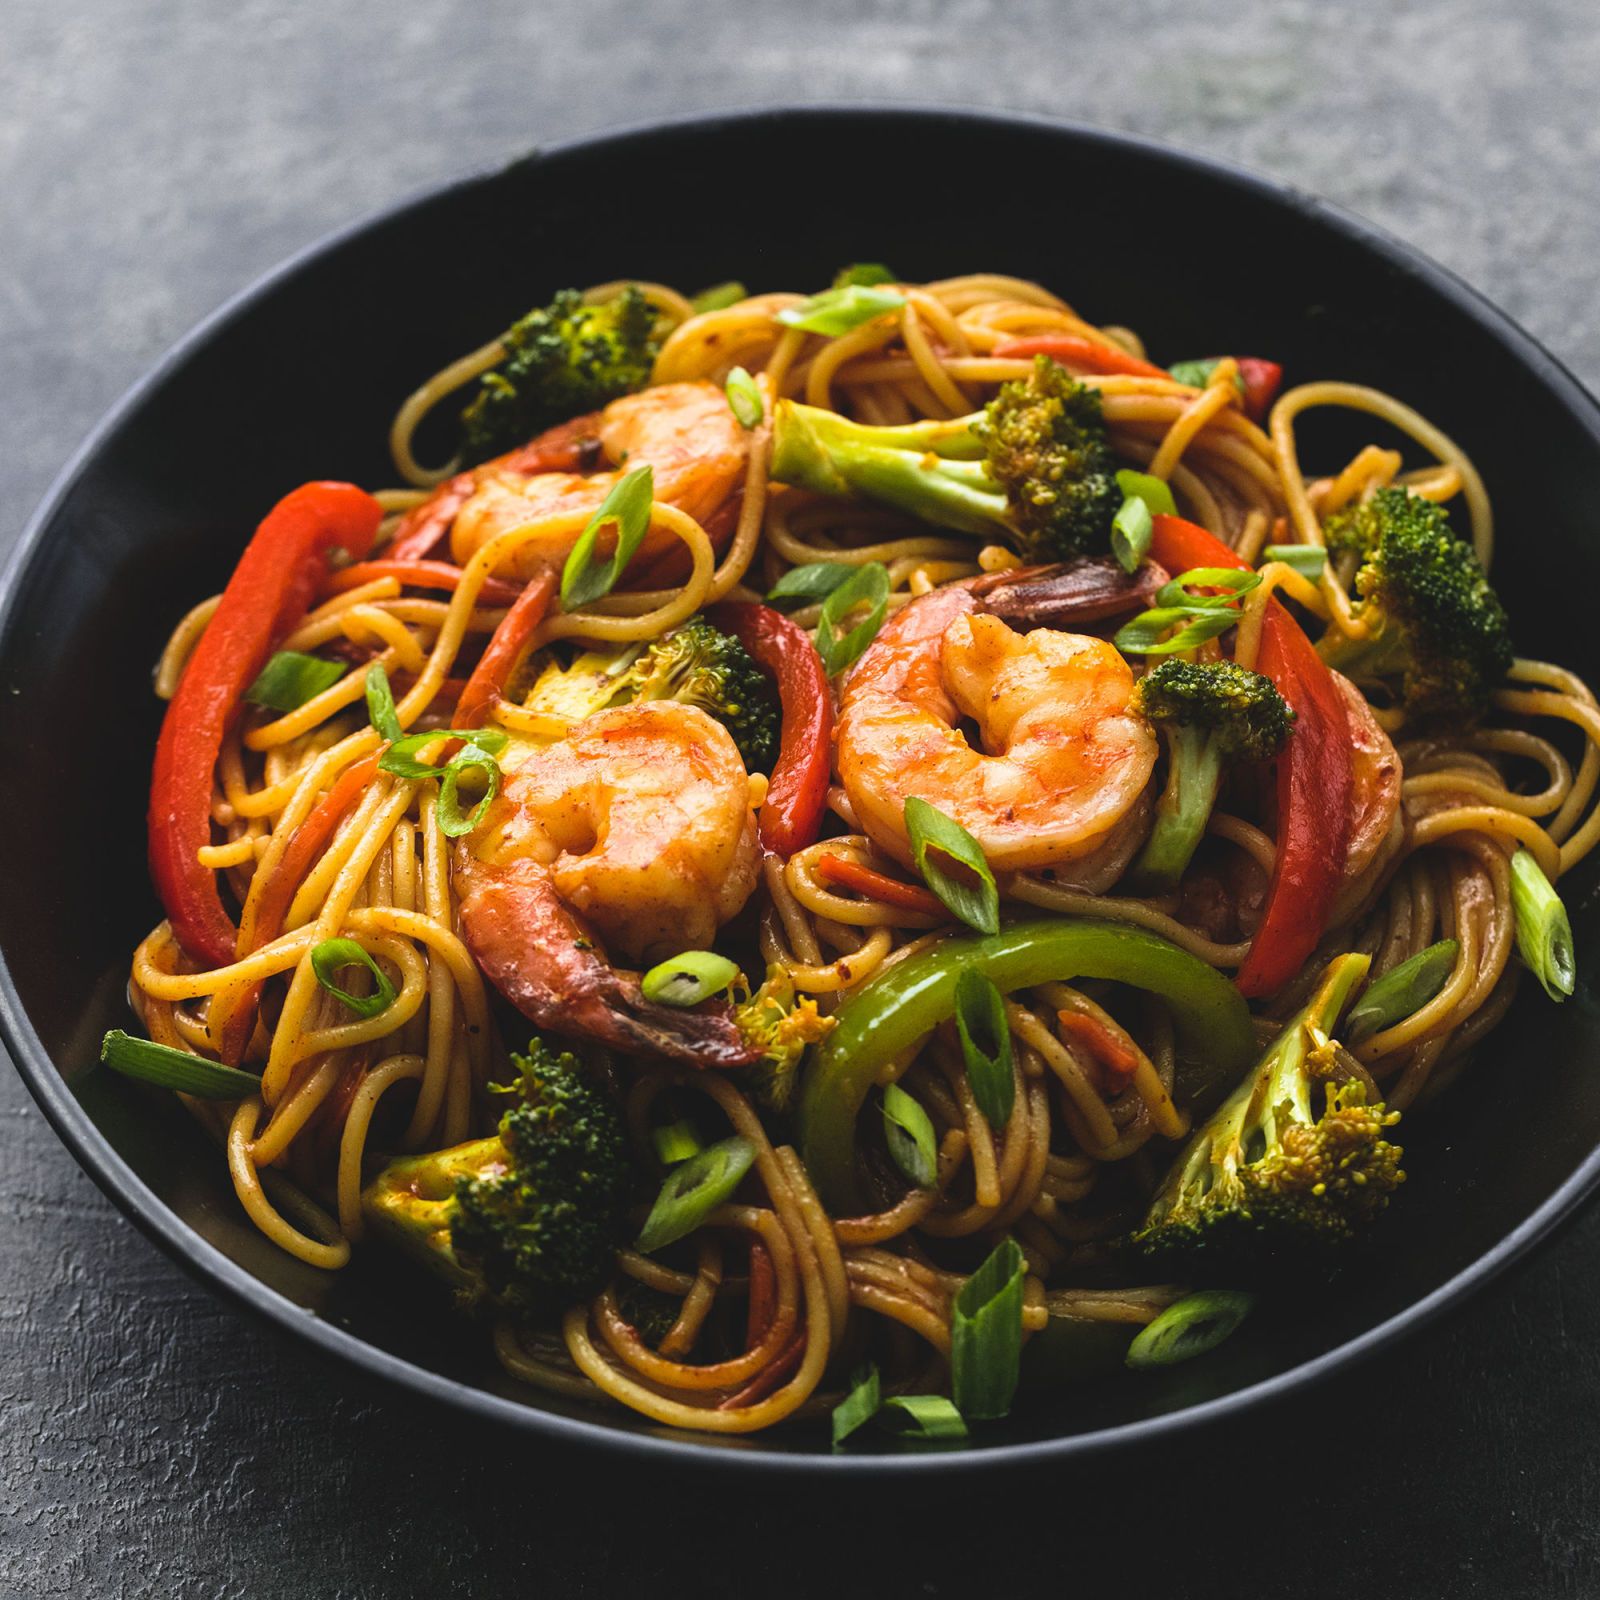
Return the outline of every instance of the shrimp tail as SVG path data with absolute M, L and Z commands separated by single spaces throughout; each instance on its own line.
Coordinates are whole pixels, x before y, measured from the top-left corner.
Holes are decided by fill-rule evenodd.
M 525 861 L 492 881 L 477 881 L 464 851 L 457 879 L 468 886 L 459 906 L 462 932 L 487 976 L 510 1002 L 540 1029 L 601 1044 L 624 1053 L 655 1055 L 696 1067 L 730 1068 L 750 1065 L 763 1054 L 745 1041 L 727 1009 L 664 1007 L 645 998 L 637 974 L 611 967 L 599 943 L 561 900 L 545 869 Z
M 979 598 L 981 609 L 1022 630 L 1041 627 L 1069 631 L 1148 607 L 1169 576 L 1161 566 L 1146 559 L 1131 576 L 1110 556 L 1084 556 L 1056 565 L 1007 570 L 972 581 L 971 592 Z

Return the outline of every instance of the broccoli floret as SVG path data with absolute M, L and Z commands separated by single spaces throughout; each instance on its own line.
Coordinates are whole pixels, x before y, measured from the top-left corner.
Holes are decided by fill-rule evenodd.
M 1145 674 L 1134 688 L 1133 707 L 1168 733 L 1169 770 L 1151 833 L 1135 865 L 1136 885 L 1145 893 L 1165 893 L 1177 885 L 1203 836 L 1228 760 L 1268 760 L 1281 749 L 1292 728 L 1295 716 L 1269 678 L 1230 661 L 1196 662 L 1167 657 Z
M 612 300 L 589 306 L 575 288 L 559 291 L 548 306 L 531 311 L 502 335 L 505 359 L 480 378 L 476 395 L 462 413 L 462 461 L 468 466 L 513 449 L 547 427 L 599 407 L 647 384 L 657 349 L 655 312 L 639 288 L 630 285 Z
M 1344 1246 L 1383 1206 L 1404 1177 L 1400 1149 L 1385 1137 L 1400 1116 L 1368 1102 L 1366 1084 L 1358 1078 L 1336 1083 L 1336 1045 L 1329 1035 L 1345 1003 L 1370 966 L 1366 955 L 1347 954 L 1332 961 L 1313 999 L 1273 1042 L 1257 1068 L 1194 1135 L 1161 1186 L 1133 1243 L 1148 1255 L 1237 1276 L 1269 1263 L 1325 1264 L 1329 1251 Z
M 545 666 L 524 703 L 526 709 L 570 725 L 607 708 L 635 701 L 669 699 L 697 706 L 728 727 L 748 770 L 769 771 L 777 753 L 781 716 L 774 686 L 737 640 L 722 633 L 702 617 L 695 617 L 645 648 L 634 644 L 614 651 L 585 651 L 565 666 L 552 662 Z
M 1111 522 L 1122 502 L 1098 392 L 1075 381 L 1060 365 L 1040 355 L 1029 379 L 1005 384 L 984 410 L 958 419 L 888 427 L 862 425 L 825 410 L 785 400 L 776 405 L 771 474 L 780 481 L 828 495 L 881 500 L 941 526 L 984 537 L 1009 539 L 1029 561 L 1057 560 L 1108 548 Z
M 372 1226 L 455 1286 L 463 1302 L 534 1311 L 561 1309 L 599 1287 L 623 1238 L 632 1177 L 621 1116 L 571 1052 L 556 1052 L 536 1036 L 524 1056 L 512 1056 L 521 1080 L 509 1092 L 517 1096 L 495 1135 L 445 1150 L 397 1159 L 384 1169 L 363 1193 L 363 1212 Z
M 1402 489 L 1382 489 L 1367 503 L 1331 517 L 1324 532 L 1331 550 L 1356 552 L 1364 559 L 1355 582 L 1362 601 L 1357 615 L 1374 630 L 1368 638 L 1344 638 L 1329 630 L 1318 647 L 1327 663 L 1354 678 L 1396 682 L 1407 713 L 1415 717 L 1477 718 L 1487 709 L 1490 694 L 1510 670 L 1513 654 L 1506 612 L 1471 548 L 1455 536 L 1444 508 Z
M 835 1019 L 821 1014 L 813 998 L 799 996 L 791 979 L 783 967 L 773 964 L 760 988 L 738 998 L 733 1019 L 746 1043 L 764 1052 L 761 1059 L 748 1069 L 747 1082 L 759 1101 L 773 1110 L 786 1110 L 792 1098 L 798 1075 L 797 1070 L 807 1046 L 827 1036 L 835 1024 Z

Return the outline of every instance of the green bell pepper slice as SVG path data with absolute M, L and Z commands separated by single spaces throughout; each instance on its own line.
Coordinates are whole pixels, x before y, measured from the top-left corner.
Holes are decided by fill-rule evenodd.
M 1170 942 L 1138 927 L 1094 918 L 1056 917 L 1014 923 L 995 935 L 951 938 L 888 969 L 846 1002 L 806 1072 L 799 1102 L 799 1135 L 804 1163 L 824 1202 L 839 1215 L 859 1208 L 855 1171 L 855 1125 L 862 1104 L 886 1064 L 954 1014 L 957 978 L 968 964 L 985 972 L 1002 992 L 1080 978 L 1113 979 L 1149 991 L 1169 1003 L 1181 1052 L 1204 1061 L 1219 1079 L 1238 1080 L 1258 1057 L 1247 1004 L 1225 975 Z

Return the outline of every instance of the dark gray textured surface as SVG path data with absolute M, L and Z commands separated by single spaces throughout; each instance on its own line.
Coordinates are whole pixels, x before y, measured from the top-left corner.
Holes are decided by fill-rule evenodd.
M 9 540 L 86 427 L 167 344 L 232 290 L 327 229 L 418 186 L 566 134 L 691 109 L 819 99 L 946 100 L 1049 111 L 1164 138 L 1267 170 L 1364 212 L 1456 269 L 1543 338 L 1592 388 L 1599 384 L 1600 29 L 1592 0 L 1286 3 L 1053 4 L 1045 0 L 820 0 L 782 9 L 708 0 L 574 7 L 453 0 L 427 5 L 5 0 L 0 88 L 0 540 Z M 1592 1210 L 1534 1262 L 1447 1325 L 1293 1408 L 1267 1413 L 1181 1457 L 962 1490 L 937 1521 L 925 1506 L 718 1493 L 686 1517 L 687 1487 L 520 1450 L 503 1466 L 484 1461 L 500 1444 L 331 1370 L 208 1298 L 121 1221 L 56 1142 L 12 1073 L 0 1076 L 0 1595 L 487 1595 L 513 1591 L 579 1595 L 777 1592 L 1000 1595 L 1088 1570 L 1177 1594 L 1335 1593 L 1555 1596 L 1599 1593 L 1600 1219 Z M 1242 1481 L 1285 1500 L 1263 1532 L 1242 1533 Z M 995 258 L 979 204 L 961 207 L 978 264 Z M 902 1535 L 931 1529 L 940 1547 L 917 1552 Z

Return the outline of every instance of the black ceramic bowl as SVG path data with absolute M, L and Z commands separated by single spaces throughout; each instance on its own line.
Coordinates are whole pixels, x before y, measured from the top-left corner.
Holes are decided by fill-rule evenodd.
M 1385 387 L 1422 409 L 1475 455 L 1501 514 L 1501 588 L 1533 651 L 1535 614 L 1569 666 L 1596 676 L 1600 644 L 1577 610 L 1600 576 L 1589 511 L 1600 472 L 1600 410 L 1555 360 L 1459 281 L 1364 223 L 1278 185 L 1133 140 L 1050 123 L 946 112 L 789 111 L 680 123 L 566 145 L 425 196 L 327 241 L 245 293 L 190 337 L 95 430 L 25 534 L 6 576 L 0 636 L 0 822 L 10 843 L 0 907 L 0 1017 L 9 1047 L 46 1114 L 84 1166 L 136 1223 L 207 1282 L 326 1351 L 474 1415 L 559 1440 L 674 1456 L 836 1472 L 937 1469 L 982 1460 L 1078 1456 L 1151 1439 L 1284 1394 L 1423 1323 L 1518 1256 L 1572 1208 L 1600 1174 L 1600 1086 L 1586 964 L 1577 1001 L 1554 1008 L 1530 986 L 1440 1108 L 1407 1129 L 1412 1178 L 1363 1257 L 1312 1319 L 1273 1301 L 1213 1356 L 1161 1377 L 1119 1377 L 979 1430 L 968 1451 L 916 1457 L 832 1458 L 817 1427 L 731 1443 L 666 1432 L 627 1414 L 571 1407 L 510 1384 L 478 1337 L 375 1259 L 331 1277 L 284 1257 L 256 1233 L 235 1204 L 220 1159 L 179 1110 L 94 1067 L 101 1032 L 124 1023 L 128 952 L 158 914 L 143 863 L 145 783 L 159 713 L 146 672 L 181 611 L 221 584 L 261 512 L 290 485 L 315 476 L 391 482 L 384 432 L 398 401 L 425 375 L 560 286 L 636 274 L 689 287 L 733 277 L 761 287 L 812 287 L 849 259 L 885 259 L 914 280 L 985 268 L 1039 278 L 1095 319 L 1132 324 L 1167 358 L 1232 349 L 1282 358 L 1290 381 L 1331 376 Z M 1580 953 L 1600 948 L 1591 868 L 1570 892 Z M 1307 459 L 1333 461 L 1347 441 L 1307 425 Z M 946 187 L 982 197 L 963 226 L 933 196 Z M 803 219 L 762 197 L 806 187 Z M 705 177 L 721 201 L 684 207 L 684 192 Z M 1503 1084 L 1538 1077 L 1508 1118 Z M 892 191 L 875 176 L 887 166 L 911 178 Z M 1038 207 L 1040 192 L 1070 194 L 1070 207 Z

